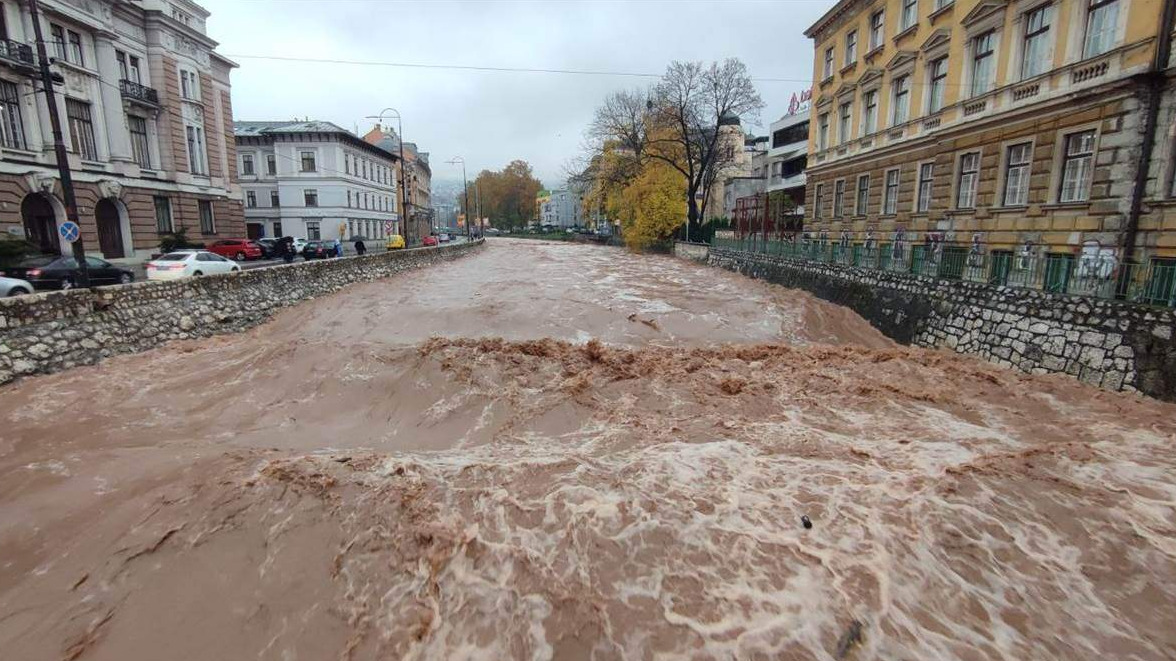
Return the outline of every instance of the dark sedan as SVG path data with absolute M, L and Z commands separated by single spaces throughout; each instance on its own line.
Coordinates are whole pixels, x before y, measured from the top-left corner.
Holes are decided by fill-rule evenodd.
M 278 240 L 274 238 L 262 238 L 254 240 L 254 243 L 262 249 L 263 254 L 262 259 L 272 259 L 277 257 L 277 246 Z
M 324 259 L 336 256 L 334 242 L 316 241 L 310 241 L 304 247 L 302 251 L 303 258 L 307 260 L 316 259 Z
M 0 267 L 0 276 L 17 278 L 29 281 L 37 290 L 71 289 L 77 286 L 80 281 L 80 271 L 74 257 L 68 256 L 42 255 L 25 258 L 15 266 Z M 91 285 L 96 286 L 131 283 L 135 280 L 133 272 L 95 257 L 86 257 Z

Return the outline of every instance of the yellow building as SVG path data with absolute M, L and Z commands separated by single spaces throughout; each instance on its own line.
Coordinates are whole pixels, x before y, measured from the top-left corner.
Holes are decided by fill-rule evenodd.
M 1010 268 L 1026 268 L 1034 260 L 1062 263 L 1065 277 L 1098 259 L 1103 274 L 1124 261 L 1176 266 L 1176 106 L 1171 67 L 1172 0 L 1092 0 L 841 0 L 805 33 L 815 41 L 813 114 L 807 187 L 806 229 L 815 240 L 889 253 L 894 260 L 930 259 L 954 251 L 973 265 L 985 264 L 991 280 L 1005 280 Z

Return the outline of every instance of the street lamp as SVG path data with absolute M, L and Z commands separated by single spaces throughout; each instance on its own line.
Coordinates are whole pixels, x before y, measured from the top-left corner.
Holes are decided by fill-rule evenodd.
M 460 156 L 456 156 L 446 163 L 451 164 L 461 163 L 463 175 L 463 189 L 464 201 L 463 210 L 466 216 L 467 242 L 470 237 L 469 201 L 468 196 L 468 186 L 466 174 L 466 165 L 464 159 Z
M 404 135 L 402 129 L 402 119 L 400 113 L 395 109 L 390 107 L 380 111 L 379 115 L 366 117 L 369 119 L 375 119 L 382 122 L 386 114 L 393 113 L 398 123 L 397 129 L 399 148 L 399 156 L 401 163 L 400 183 L 401 193 L 401 224 L 406 246 L 411 245 L 408 232 L 408 221 L 409 215 L 408 211 L 407 190 L 405 186 L 405 170 L 407 165 L 404 159 L 403 145 L 404 143 Z

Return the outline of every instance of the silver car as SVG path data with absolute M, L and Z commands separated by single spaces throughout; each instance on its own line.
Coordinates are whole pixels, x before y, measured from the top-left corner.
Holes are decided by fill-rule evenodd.
M 34 291 L 33 285 L 24 280 L 14 278 L 0 277 L 0 297 L 15 296 L 29 294 Z

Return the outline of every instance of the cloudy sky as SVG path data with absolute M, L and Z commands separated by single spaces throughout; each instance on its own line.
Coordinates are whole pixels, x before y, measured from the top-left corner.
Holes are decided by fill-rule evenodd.
M 801 32 L 833 4 L 833 0 L 601 0 L 586 2 L 555 0 L 529 2 L 353 0 L 199 0 L 211 13 L 208 34 L 220 42 L 219 52 L 241 64 L 233 75 L 234 115 L 239 121 L 305 118 L 328 120 L 350 129 L 372 122 L 364 118 L 390 106 L 402 112 L 406 137 L 430 153 L 435 179 L 461 179 L 460 167 L 444 163 L 456 156 L 464 156 L 471 177 L 482 168 L 498 169 L 516 157 L 528 160 L 544 183 L 552 187 L 562 181 L 564 164 L 582 151 L 583 131 L 597 102 L 612 90 L 651 84 L 656 79 L 630 76 L 483 71 L 282 61 L 270 57 L 415 64 L 600 71 L 660 74 L 671 60 L 713 60 L 737 56 L 748 65 L 766 105 L 757 132 L 784 113 L 792 93 L 808 86 L 812 66 L 811 43 Z

